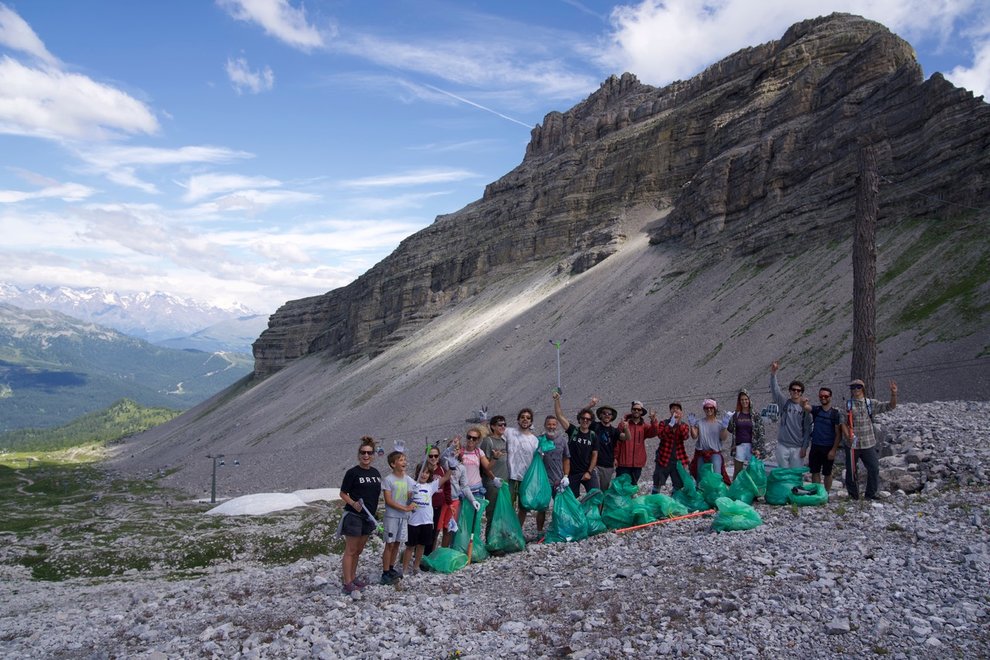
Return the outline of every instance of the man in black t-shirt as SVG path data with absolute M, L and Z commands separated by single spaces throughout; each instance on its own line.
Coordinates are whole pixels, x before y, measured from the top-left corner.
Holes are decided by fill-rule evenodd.
M 576 497 L 580 495 L 580 491 L 582 484 L 586 492 L 599 487 L 599 482 L 596 467 L 599 450 L 599 439 L 591 427 L 594 417 L 591 409 L 585 408 L 578 412 L 578 427 L 571 424 L 564 415 L 559 392 L 553 392 L 555 415 L 568 436 L 568 448 L 571 456 L 570 463 L 569 486 Z
M 591 429 L 599 439 L 599 450 L 596 467 L 599 480 L 599 487 L 603 490 L 607 490 L 614 474 L 614 450 L 615 444 L 618 440 L 619 430 L 610 424 L 619 417 L 616 410 L 610 406 L 604 405 L 597 408 L 596 413 L 597 421 L 592 422 Z M 592 397 L 587 408 L 592 409 L 599 403 L 598 397 Z

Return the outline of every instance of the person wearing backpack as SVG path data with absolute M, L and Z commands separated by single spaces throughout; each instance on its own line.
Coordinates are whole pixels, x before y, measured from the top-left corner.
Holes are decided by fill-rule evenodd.
M 820 406 L 809 406 L 805 409 L 810 412 L 813 420 L 812 425 L 811 445 L 808 451 L 802 450 L 802 459 L 807 454 L 813 483 L 820 483 L 824 480 L 825 491 L 830 491 L 833 479 L 832 474 L 836 454 L 841 442 L 841 416 L 837 410 L 832 407 L 832 389 L 822 386 L 819 391 Z
M 879 487 L 879 459 L 876 436 L 873 426 L 874 415 L 896 409 L 898 389 L 896 381 L 890 380 L 890 401 L 884 402 L 866 397 L 864 380 L 855 379 L 850 382 L 850 397 L 846 402 L 846 418 L 841 427 L 845 445 L 844 450 L 846 463 L 845 482 L 850 499 L 859 500 L 859 491 L 856 476 L 857 459 L 862 461 L 867 470 L 866 499 L 871 500 L 877 499 Z
M 770 389 L 774 402 L 780 407 L 780 418 L 777 445 L 775 452 L 778 467 L 785 468 L 801 467 L 803 463 L 801 456 L 802 451 L 810 443 L 811 423 L 810 413 L 805 410 L 808 400 L 804 395 L 804 386 L 800 381 L 794 380 L 789 383 L 787 395 L 782 391 L 777 381 L 778 361 L 773 361 L 770 370 Z

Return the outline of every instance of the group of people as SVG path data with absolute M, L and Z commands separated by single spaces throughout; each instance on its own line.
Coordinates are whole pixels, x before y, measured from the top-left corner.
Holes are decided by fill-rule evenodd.
M 451 440 L 445 450 L 429 445 L 425 461 L 408 474 L 408 457 L 400 450 L 387 455 L 390 472 L 384 479 L 372 463 L 376 450 L 376 440 L 366 436 L 359 443 L 358 464 L 346 472 L 340 489 L 345 508 L 340 530 L 345 539 L 342 575 L 345 594 L 367 586 L 356 574 L 358 559 L 370 535 L 376 528 L 379 498 L 384 493 L 382 584 L 392 584 L 408 572 L 419 570 L 421 558 L 429 554 L 438 542 L 449 547 L 461 506 L 472 506 L 480 515 L 481 501 L 487 499 L 486 532 L 504 483 L 521 526 L 529 513 L 520 500 L 520 487 L 533 459 L 542 461 L 551 484 L 559 490 L 570 488 L 576 496 L 595 489 L 607 490 L 613 478 L 626 473 L 637 484 L 647 461 L 646 439 L 660 439 L 654 455 L 653 492 L 660 492 L 669 479 L 674 490 L 684 487 L 677 467 L 678 462 L 696 478 L 703 466 L 708 466 L 730 483 L 722 451 L 723 443 L 730 440 L 735 475 L 754 457 L 766 458 L 765 424 L 746 390 L 740 390 L 733 411 L 721 414 L 714 399 L 704 399 L 701 418 L 685 413 L 681 402 L 670 402 L 665 420 L 636 399 L 618 422 L 618 411 L 593 397 L 571 420 L 565 413 L 559 391 L 552 394 L 554 414 L 545 417 L 541 435 L 534 430 L 534 411 L 525 407 L 517 413 L 515 426 L 509 426 L 504 416 L 496 415 Z M 819 405 L 811 405 L 799 380 L 790 381 L 786 394 L 777 382 L 778 362 L 770 366 L 770 392 L 780 411 L 780 428 L 774 453 L 778 467 L 800 467 L 807 461 L 813 480 L 830 488 L 836 452 L 843 447 L 847 467 L 845 482 L 850 498 L 859 499 L 855 465 L 860 460 L 867 469 L 866 498 L 876 498 L 879 487 L 879 459 L 872 422 L 874 416 L 897 406 L 897 384 L 890 381 L 890 402 L 866 398 L 863 380 L 852 380 L 845 415 L 833 407 L 831 388 L 819 387 Z M 535 511 L 537 536 L 543 535 L 546 511 Z M 689 458 L 686 446 L 689 439 L 695 440 L 694 455 Z M 406 548 L 399 565 L 399 548 L 404 543 Z

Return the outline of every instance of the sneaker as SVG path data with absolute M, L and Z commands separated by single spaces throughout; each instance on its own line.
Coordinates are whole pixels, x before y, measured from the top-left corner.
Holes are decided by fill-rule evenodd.
M 344 595 L 349 595 L 355 592 L 355 591 L 359 591 L 358 587 L 352 582 L 348 583 L 342 585 L 342 590 Z
M 380 581 L 380 585 L 391 585 L 397 580 L 393 576 L 388 573 L 390 572 L 383 572 Z
M 368 583 L 364 580 L 360 578 L 356 577 L 353 582 L 353 586 L 357 589 L 362 590 L 368 586 Z
M 394 580 L 402 579 L 403 575 L 400 569 L 393 567 L 386 572 L 387 576 L 388 575 Z

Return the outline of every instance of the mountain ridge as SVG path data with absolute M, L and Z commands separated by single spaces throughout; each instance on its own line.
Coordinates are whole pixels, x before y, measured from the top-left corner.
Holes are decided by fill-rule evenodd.
M 207 461 L 186 458 L 218 451 L 239 458 L 240 466 L 223 477 L 229 493 L 260 487 L 283 491 L 333 484 L 353 461 L 356 439 L 368 433 L 388 445 L 401 440 L 415 456 L 430 443 L 464 432 L 464 417 L 482 405 L 511 419 L 522 406 L 535 409 L 537 420 L 552 410 L 549 393 L 556 385 L 554 340 L 566 340 L 561 351 L 565 410 L 574 411 L 593 394 L 622 411 L 635 398 L 662 412 L 673 399 L 695 413 L 709 395 L 730 409 L 740 388 L 749 389 L 757 408 L 767 404 L 768 364 L 780 359 L 783 378 L 830 386 L 840 397 L 849 376 L 852 317 L 851 220 L 858 136 L 885 127 L 881 145 L 882 210 L 878 236 L 878 398 L 883 398 L 886 378 L 898 379 L 902 401 L 990 398 L 990 240 L 983 229 L 990 220 L 990 187 L 975 185 L 990 178 L 990 106 L 935 76 L 924 82 L 909 45 L 876 23 L 844 14 L 799 23 L 780 40 L 741 51 L 692 78 L 653 92 L 630 76 L 612 77 L 590 98 L 533 131 L 537 145 L 519 166 L 489 186 L 483 198 L 435 221 L 346 288 L 284 304 L 254 345 L 255 376 L 164 425 L 124 443 L 114 463 L 127 471 L 178 465 L 168 482 L 195 491 L 209 480 Z
M 119 399 L 130 398 L 146 406 L 185 409 L 242 378 L 251 371 L 246 356 L 164 348 L 89 321 L 83 321 L 52 310 L 25 310 L 0 301 L 0 431 L 29 427 L 45 428 L 68 422 L 82 415 L 108 406 Z
M 93 287 L 50 286 L 38 285 L 24 287 L 9 283 L 0 283 L 0 300 L 23 309 L 49 309 L 115 329 L 125 334 L 156 343 L 193 335 L 219 323 L 228 322 L 237 317 L 257 318 L 261 315 L 241 305 L 223 308 L 160 291 L 125 293 Z

